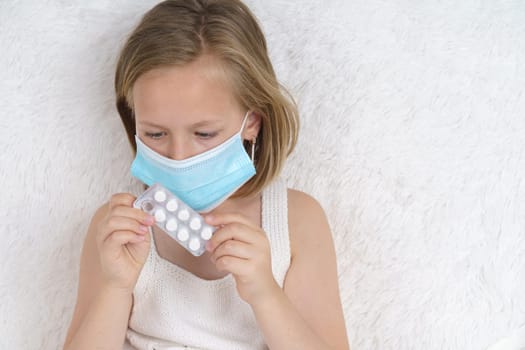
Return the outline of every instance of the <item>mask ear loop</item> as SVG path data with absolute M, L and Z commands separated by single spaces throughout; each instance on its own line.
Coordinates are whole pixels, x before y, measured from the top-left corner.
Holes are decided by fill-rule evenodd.
M 249 115 L 250 115 L 250 110 L 248 110 L 244 117 L 241 125 L 241 130 L 240 128 L 239 134 L 242 133 L 243 130 Z
M 253 164 L 254 162 L 254 154 L 256 141 L 256 137 L 254 137 L 252 141 L 251 148 L 251 160 Z

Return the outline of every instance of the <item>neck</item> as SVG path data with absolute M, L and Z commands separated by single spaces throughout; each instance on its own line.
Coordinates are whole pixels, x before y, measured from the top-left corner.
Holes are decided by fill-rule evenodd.
M 210 214 L 217 213 L 215 214 L 232 213 L 239 213 L 247 217 L 252 221 L 259 226 L 261 225 L 261 205 L 262 207 L 261 198 L 262 198 L 261 193 L 257 193 L 246 197 L 237 197 L 228 199 L 222 203 L 217 207 L 208 213 Z

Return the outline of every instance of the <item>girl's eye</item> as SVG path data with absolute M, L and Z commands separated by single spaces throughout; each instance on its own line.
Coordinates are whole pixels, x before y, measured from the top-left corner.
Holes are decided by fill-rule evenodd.
M 146 132 L 146 136 L 155 140 L 157 140 L 161 138 L 165 133 L 165 132 L 150 133 Z
M 213 132 L 209 133 L 207 132 L 195 132 L 195 135 L 200 138 L 205 139 L 209 139 L 217 135 L 215 134 L 217 133 Z

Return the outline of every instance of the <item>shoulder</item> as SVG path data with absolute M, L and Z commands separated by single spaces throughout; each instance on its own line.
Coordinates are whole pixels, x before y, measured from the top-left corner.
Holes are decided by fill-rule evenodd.
M 292 258 L 297 257 L 298 254 L 309 252 L 317 248 L 324 242 L 329 245 L 333 243 L 327 218 L 324 210 L 319 202 L 312 196 L 304 192 L 297 190 L 288 188 L 288 221 Z
M 292 188 L 287 189 L 288 198 L 289 214 L 298 214 L 305 215 L 303 214 L 324 215 L 324 211 L 319 202 L 315 198 L 310 195 L 306 193 Z

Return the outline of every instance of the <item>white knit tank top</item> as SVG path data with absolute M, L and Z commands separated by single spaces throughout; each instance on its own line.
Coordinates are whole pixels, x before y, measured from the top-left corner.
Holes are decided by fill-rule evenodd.
M 267 349 L 250 306 L 239 297 L 236 288 L 235 280 L 231 274 L 216 280 L 204 280 L 159 256 L 152 235 L 151 248 L 148 258 L 142 270 L 134 290 L 134 305 L 132 310 L 124 349 L 157 350 L 194 349 L 242 350 L 249 349 Z M 272 272 L 278 284 L 283 287 L 284 279 L 290 264 L 290 251 L 287 210 L 287 189 L 282 179 L 276 179 L 263 190 L 261 210 L 262 226 L 267 235 L 271 249 Z

